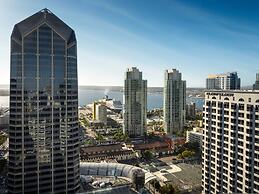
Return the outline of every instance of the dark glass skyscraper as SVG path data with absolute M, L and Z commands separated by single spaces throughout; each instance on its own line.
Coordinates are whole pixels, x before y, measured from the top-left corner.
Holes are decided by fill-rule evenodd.
M 253 86 L 253 90 L 259 90 L 259 73 L 257 73 L 256 76 L 256 80 L 254 85 Z
M 44 9 L 15 25 L 11 37 L 11 63 L 10 96 L 9 160 L 8 183 L 8 189 L 9 193 L 75 193 L 79 186 L 79 141 L 78 118 L 78 97 L 76 40 L 74 31 L 56 16 L 47 9 Z

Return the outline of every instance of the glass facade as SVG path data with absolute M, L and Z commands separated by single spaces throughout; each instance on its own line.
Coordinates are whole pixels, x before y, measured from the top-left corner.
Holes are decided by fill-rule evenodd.
M 10 126 L 9 133 L 10 137 L 9 146 L 9 158 L 8 189 L 9 193 L 75 193 L 79 186 L 79 141 L 78 118 L 78 100 L 77 67 L 76 39 L 73 31 L 52 13 L 48 10 L 44 9 L 16 25 L 11 36 L 11 68 L 10 91 Z

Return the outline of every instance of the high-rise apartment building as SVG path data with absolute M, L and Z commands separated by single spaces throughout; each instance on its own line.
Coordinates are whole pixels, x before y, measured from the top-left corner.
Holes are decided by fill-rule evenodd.
M 146 131 L 147 98 L 147 80 L 143 80 L 142 77 L 142 72 L 141 72 L 135 67 L 131 67 L 133 68 L 128 68 L 125 74 L 124 87 L 124 100 L 123 117 L 124 119 L 123 132 L 131 137 L 143 136 Z
M 256 80 L 254 85 L 253 86 L 253 90 L 259 90 L 259 73 L 257 73 L 256 76 Z
M 166 70 L 164 76 L 164 100 L 163 104 L 164 110 L 164 124 L 165 132 L 168 134 L 175 134 L 183 129 L 185 121 L 186 96 L 186 81 L 184 81 L 183 82 L 181 73 L 177 70 L 175 69 L 171 69 L 173 70 Z
M 189 119 L 195 119 L 196 117 L 196 104 L 193 102 L 192 102 L 186 105 L 186 118 Z
M 11 59 L 10 92 L 10 117 L 9 142 L 8 193 L 24 193 L 28 194 L 43 193 L 76 193 L 79 187 L 79 141 L 78 118 L 78 94 L 77 71 L 77 45 L 74 31 L 50 11 L 46 9 L 44 9 L 20 22 L 15 25 L 11 37 Z
M 209 91 L 205 93 L 205 103 L 203 109 L 203 122 L 204 126 L 203 149 L 203 158 L 202 181 L 203 193 L 259 193 L 259 92 L 247 91 Z
M 225 90 L 236 90 L 240 89 L 240 78 L 238 78 L 237 72 L 228 72 L 230 73 L 221 74 L 209 75 L 207 79 L 206 80 L 206 89 L 210 90 L 211 89 L 220 90 L 218 89 Z

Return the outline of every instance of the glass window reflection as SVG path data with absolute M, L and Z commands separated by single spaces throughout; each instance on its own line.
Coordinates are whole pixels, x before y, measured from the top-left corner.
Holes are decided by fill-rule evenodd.
M 22 75 L 22 55 L 20 54 L 13 54 L 11 57 L 11 67 L 12 65 L 11 72 L 11 77 L 21 77 Z
M 51 68 L 51 56 L 40 56 L 39 59 L 39 75 L 41 79 L 48 78 L 48 80 L 51 76 L 52 69 Z
M 51 42 L 52 33 L 51 29 L 45 24 L 43 25 L 39 28 L 39 53 L 42 54 L 51 54 L 51 53 L 52 47 L 51 49 L 52 40 Z
M 24 52 L 27 53 L 37 53 L 37 30 L 34 30 L 34 31 L 27 35 L 24 39 Z
M 54 62 L 53 60 L 54 66 L 54 76 L 56 79 L 63 78 L 65 75 L 65 57 L 63 56 L 54 56 Z
M 24 57 L 24 76 L 27 77 L 36 77 L 37 73 L 37 56 L 34 54 L 25 54 Z
M 59 35 L 54 32 L 53 33 L 53 53 L 56 55 L 63 55 L 64 57 L 65 53 L 65 43 L 64 39 L 62 39 Z

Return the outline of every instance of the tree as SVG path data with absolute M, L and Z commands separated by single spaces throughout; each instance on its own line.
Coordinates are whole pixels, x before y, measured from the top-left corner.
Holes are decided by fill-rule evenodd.
M 148 136 L 149 137 L 151 138 L 155 136 L 155 133 L 153 131 L 149 133 Z M 146 134 L 145 138 L 147 136 Z
M 161 187 L 160 183 L 158 183 L 160 182 L 156 180 L 154 183 L 154 188 L 159 191 Z
M 0 134 L 0 144 L 1 146 L 4 142 L 5 144 L 6 139 L 7 141 L 7 136 L 3 134 Z
M 81 117 L 79 120 L 79 121 L 81 125 L 81 126 L 85 127 L 85 128 L 90 126 L 90 124 L 88 120 L 84 117 Z
M 113 136 L 113 138 L 117 141 L 123 142 L 127 142 L 129 139 L 128 135 L 123 133 L 122 129 L 118 129 L 120 130 L 117 130 Z
M 193 157 L 195 154 L 195 152 L 186 150 L 182 152 L 182 157 L 186 158 Z
M 91 139 L 89 139 L 85 141 L 84 144 L 88 146 L 90 146 L 94 145 L 94 141 Z
M 184 134 L 187 132 L 184 130 L 179 130 L 176 132 L 176 136 L 179 137 L 184 137 Z
M 144 159 L 145 158 L 147 160 L 149 160 L 153 158 L 153 153 L 151 151 L 147 150 L 145 150 L 142 155 Z
M 181 153 L 180 152 L 177 156 L 178 159 L 182 159 L 183 157 Z
M 199 142 L 188 142 L 184 144 L 184 147 L 189 150 L 195 151 L 199 150 Z
M 101 133 L 96 133 L 96 140 L 99 141 L 103 141 L 104 139 L 103 135 L 99 134 Z
M 203 117 L 202 113 L 197 113 L 196 116 L 196 120 L 202 120 L 203 118 Z
M 162 194 L 175 194 L 176 193 L 176 189 L 174 188 L 172 184 L 166 184 L 160 188 L 159 192 Z
M 161 186 L 158 180 L 154 179 L 151 181 L 150 180 L 150 184 L 158 191 L 160 190 Z
M 158 126 L 158 131 L 161 132 L 165 132 L 164 128 L 160 126 L 159 128 Z

